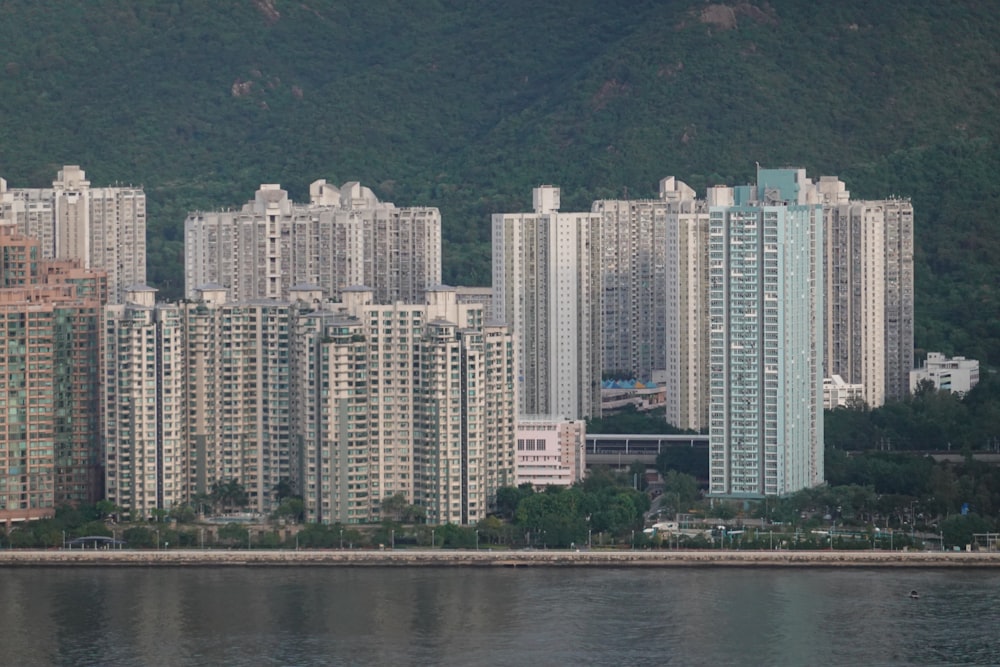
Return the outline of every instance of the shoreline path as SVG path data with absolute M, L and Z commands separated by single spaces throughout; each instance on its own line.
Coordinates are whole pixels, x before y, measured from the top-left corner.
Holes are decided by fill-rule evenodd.
M 425 550 L 411 549 L 377 550 L 97 550 L 56 549 L 52 550 L 0 550 L 0 567 L 75 566 L 328 566 L 351 567 L 377 566 L 432 567 L 468 566 L 479 567 L 776 567 L 799 566 L 824 567 L 1000 567 L 1000 552 L 814 551 L 613 551 L 597 550 L 585 551 L 535 550 L 530 551 L 482 550 Z

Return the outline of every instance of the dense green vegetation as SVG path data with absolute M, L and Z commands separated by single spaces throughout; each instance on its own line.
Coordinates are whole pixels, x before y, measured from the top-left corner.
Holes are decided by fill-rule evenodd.
M 640 412 L 633 405 L 628 405 L 616 413 L 588 420 L 586 430 L 587 434 L 682 434 L 691 432 L 677 428 L 665 421 L 665 409 L 659 409 Z
M 445 226 L 445 281 L 456 284 L 486 284 L 489 279 L 489 214 L 529 208 L 531 187 L 545 181 L 563 187 L 563 209 L 586 208 L 596 196 L 652 196 L 659 178 L 673 174 L 700 190 L 711 183 L 752 181 L 754 164 L 805 166 L 812 175 L 839 174 L 857 196 L 912 196 L 917 212 L 917 346 L 1000 362 L 997 285 L 1000 232 L 996 223 L 1000 70 L 997 42 L 1000 14 L 982 3 L 915 0 L 874 3 L 846 0 L 821 10 L 792 0 L 727 5 L 641 0 L 616 9 L 596 0 L 484 3 L 385 1 L 361 8 L 341 3 L 241 0 L 159 2 L 11 0 L 0 5 L 0 112 L 0 173 L 13 186 L 44 186 L 63 163 L 79 163 L 96 185 L 125 181 L 143 184 L 149 194 L 149 281 L 170 298 L 181 294 L 182 222 L 187 210 L 241 205 L 261 182 L 280 182 L 300 201 L 315 178 L 362 181 L 386 201 L 441 207 Z
M 525 544 L 532 546 L 569 547 L 573 545 L 626 543 L 642 532 L 644 517 L 650 506 L 649 495 L 634 488 L 629 481 L 629 475 L 604 468 L 590 469 L 585 480 L 569 488 L 551 487 L 542 492 L 534 492 L 530 485 L 501 489 L 498 495 L 498 513 L 510 521 L 506 529 L 512 543 L 518 543 L 523 534 Z
M 871 452 L 849 457 L 841 451 L 827 449 L 827 486 L 804 490 L 786 498 L 776 499 L 764 508 L 769 520 L 809 529 L 837 526 L 872 532 L 874 527 L 903 532 L 940 535 L 946 546 L 972 544 L 976 533 L 996 532 L 998 526 L 996 518 L 1000 511 L 1000 468 L 968 457 L 960 463 L 936 463 L 931 459 L 904 453 Z
M 980 450 L 1000 451 L 1000 380 L 990 375 L 965 396 L 960 397 L 944 391 L 935 391 L 932 386 L 921 386 L 909 399 L 889 403 L 873 410 L 862 406 L 854 408 L 842 408 L 825 413 L 825 442 L 828 448 L 847 451 L 864 450 L 904 451 L 909 450 L 937 450 L 958 452 Z

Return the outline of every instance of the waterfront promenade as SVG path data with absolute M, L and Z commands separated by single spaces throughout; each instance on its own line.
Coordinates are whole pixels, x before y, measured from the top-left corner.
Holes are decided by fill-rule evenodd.
M 0 567 L 37 566 L 323 566 L 357 567 L 372 566 L 559 567 L 853 567 L 1000 567 L 1000 552 L 816 551 L 623 551 L 598 550 L 584 551 L 547 550 L 515 551 L 416 549 L 376 550 L 96 550 L 0 550 Z

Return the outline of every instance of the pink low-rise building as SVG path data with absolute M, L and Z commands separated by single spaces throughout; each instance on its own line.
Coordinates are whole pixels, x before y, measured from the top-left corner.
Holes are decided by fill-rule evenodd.
M 516 481 L 518 485 L 528 483 L 539 489 L 549 486 L 569 486 L 582 479 L 585 471 L 585 446 L 586 424 L 584 420 L 569 420 L 552 416 L 520 416 L 517 422 Z

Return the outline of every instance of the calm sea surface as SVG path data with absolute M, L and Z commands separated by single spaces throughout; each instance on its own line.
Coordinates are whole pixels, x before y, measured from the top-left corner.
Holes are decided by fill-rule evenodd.
M 0 665 L 811 665 L 999 664 L 1000 658 L 1000 572 L 990 570 L 830 569 L 572 569 L 362 568 L 292 567 L 285 568 L 9 569 L 0 570 Z M 911 588 L 920 591 L 920 600 L 909 599 Z

